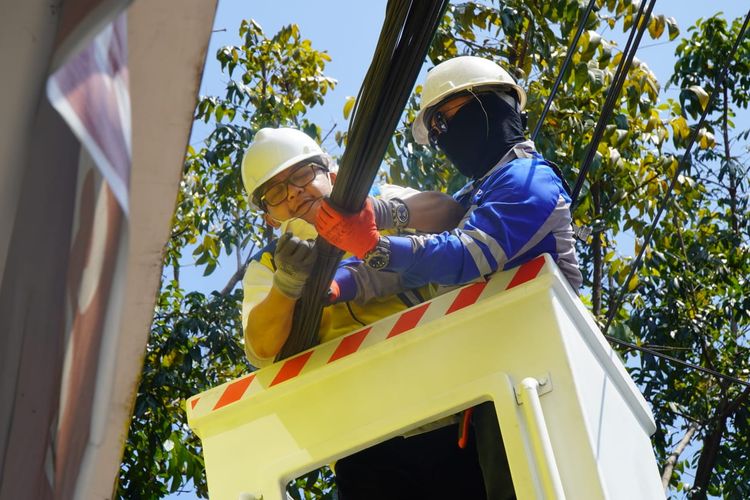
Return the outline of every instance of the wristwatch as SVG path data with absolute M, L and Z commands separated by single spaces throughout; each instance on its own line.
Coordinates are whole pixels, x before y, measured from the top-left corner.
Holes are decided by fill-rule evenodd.
M 402 200 L 397 198 L 393 198 L 390 203 L 391 209 L 391 214 L 393 219 L 394 227 L 400 229 L 406 227 L 409 221 L 409 211 L 407 206 Z
M 381 236 L 378 241 L 375 247 L 372 249 L 364 256 L 364 263 L 373 269 L 378 270 L 385 268 L 389 264 L 390 258 L 390 244 L 388 239 Z

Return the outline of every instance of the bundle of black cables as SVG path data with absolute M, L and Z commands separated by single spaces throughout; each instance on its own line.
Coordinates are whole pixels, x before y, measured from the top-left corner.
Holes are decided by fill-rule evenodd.
M 334 205 L 350 212 L 356 212 L 363 207 L 384 155 L 415 82 L 433 36 L 448 4 L 448 0 L 389 0 L 383 25 L 374 56 L 358 96 L 348 133 L 347 146 L 341 160 L 338 175 L 331 196 Z M 296 309 L 291 333 L 277 359 L 287 358 L 317 344 L 319 327 L 326 294 L 342 253 L 319 237 L 315 243 L 319 251 L 316 264 Z

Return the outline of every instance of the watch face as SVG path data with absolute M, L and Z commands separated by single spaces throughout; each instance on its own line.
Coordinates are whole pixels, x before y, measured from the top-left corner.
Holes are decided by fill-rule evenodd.
M 364 262 L 370 267 L 377 270 L 385 267 L 389 264 L 390 258 L 390 245 L 388 239 L 381 237 L 375 247 L 365 255 Z
M 380 253 L 378 253 L 370 256 L 367 260 L 367 265 L 374 269 L 382 269 L 388 264 L 388 260 L 387 256 Z
M 409 213 L 407 207 L 403 204 L 399 204 L 396 209 L 396 221 L 398 226 L 404 226 L 408 223 Z

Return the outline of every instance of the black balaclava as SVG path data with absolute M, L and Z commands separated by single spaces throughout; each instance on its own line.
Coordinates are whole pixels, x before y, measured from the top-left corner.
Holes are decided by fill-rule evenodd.
M 515 145 L 526 140 L 519 111 L 493 92 L 477 94 L 457 111 L 447 124 L 447 131 L 437 136 L 437 145 L 462 174 L 473 179 L 479 179 L 497 164 L 500 159 Z

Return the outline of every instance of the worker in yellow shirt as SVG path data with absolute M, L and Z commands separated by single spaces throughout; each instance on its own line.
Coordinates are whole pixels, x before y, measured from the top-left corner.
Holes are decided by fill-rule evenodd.
M 243 323 L 246 354 L 252 365 L 261 367 L 273 362 L 290 334 L 295 304 L 301 295 L 316 259 L 314 223 L 324 197 L 329 195 L 336 178 L 336 167 L 332 159 L 307 134 L 292 128 L 265 129 L 258 131 L 243 158 L 242 179 L 252 204 L 263 212 L 267 223 L 281 230 L 282 236 L 254 255 L 244 275 Z M 450 497 L 466 499 L 485 499 L 484 487 L 473 442 L 465 450 L 457 447 L 458 419 L 444 421 L 442 427 L 408 437 L 397 437 L 340 460 L 336 463 L 336 479 L 341 500 L 377 498 L 427 498 Z M 430 286 L 405 291 L 399 274 L 376 272 L 356 258 L 345 258 L 336 272 L 331 288 L 331 304 L 324 308 L 318 339 L 325 342 L 431 298 Z M 425 232 L 438 232 L 455 227 L 465 211 L 446 194 L 420 191 L 388 185 L 374 187 L 367 202 L 376 215 L 378 228 L 395 235 L 405 234 L 407 228 Z

